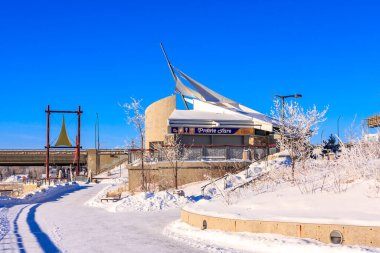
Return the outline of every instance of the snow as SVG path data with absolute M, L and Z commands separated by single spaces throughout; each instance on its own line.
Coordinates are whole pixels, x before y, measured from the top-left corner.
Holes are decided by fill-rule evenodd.
M 281 253 L 285 252 L 300 253 L 317 253 L 321 252 L 336 253 L 341 253 L 380 252 L 380 249 L 360 247 L 358 246 L 344 246 L 340 245 L 324 244 L 314 240 L 288 237 L 279 235 L 267 234 L 244 233 L 240 232 L 233 233 L 214 230 L 203 230 L 191 226 L 178 220 L 173 222 L 164 229 L 163 233 L 169 237 L 187 244 L 199 249 L 210 252 L 227 252 L 231 253 L 238 252 L 273 253 Z
M 39 198 L 39 203 L 15 204 L 6 208 L 0 206 L 0 217 L 6 216 L 6 219 L 1 219 L 1 228 L 4 228 L 3 224 L 9 224 L 9 228 L 2 234 L 3 238 L 0 237 L 0 252 L 80 252 L 153 252 L 157 253 L 186 252 L 200 252 L 198 250 L 171 239 L 162 234 L 162 229 L 168 224 L 179 217 L 179 209 L 164 210 L 160 212 L 125 212 L 111 213 L 102 209 L 85 206 L 84 203 L 103 189 L 105 185 L 95 184 L 81 184 L 74 190 L 63 191 L 50 198 Z
M 9 183 L 15 183 L 20 182 L 24 179 L 22 178 L 28 178 L 28 175 L 21 174 L 19 175 L 12 175 L 8 177 L 8 178 L 4 180 L 4 182 Z
M 172 114 L 170 115 L 169 120 L 190 120 L 188 119 L 195 120 L 208 120 L 212 119 L 215 121 L 221 120 L 228 121 L 248 121 L 250 118 L 246 116 L 239 114 L 234 113 L 233 115 L 231 111 L 223 111 L 226 113 L 220 112 L 209 112 L 198 110 L 200 111 L 192 110 L 174 110 Z
M 63 193 L 71 191 L 76 189 L 80 187 L 80 185 L 74 182 L 70 182 L 72 183 L 67 183 L 54 185 L 48 186 L 50 185 L 46 185 L 35 191 L 27 194 L 21 198 L 0 197 L 0 208 L 3 207 L 7 207 L 19 204 L 21 204 L 38 203 L 62 194 Z
M 9 230 L 9 222 L 7 218 L 7 215 L 8 209 L 4 208 L 0 208 L 0 241 L 2 240 L 5 235 L 6 235 Z
M 370 226 L 380 226 L 380 181 L 370 176 L 360 176 L 344 171 L 340 172 L 332 171 L 330 167 L 324 165 L 329 161 L 314 161 L 317 165 L 310 171 L 298 172 L 294 183 L 289 179 L 289 172 L 288 161 L 283 158 L 277 158 L 276 160 L 261 164 L 252 164 L 248 172 L 249 178 L 246 177 L 247 172 L 242 172 L 236 175 L 231 175 L 207 187 L 204 192 L 210 198 L 204 198 L 197 202 L 186 205 L 184 209 L 188 211 L 206 215 L 229 218 L 274 221 L 331 224 Z M 254 183 L 250 184 L 245 188 L 236 188 L 251 179 L 258 178 Z M 378 160 L 374 160 L 367 163 L 377 164 Z
M 203 230 L 192 227 L 178 220 L 181 207 L 193 212 L 231 218 L 307 222 L 351 224 L 360 225 L 378 225 L 380 221 L 380 206 L 379 181 L 364 174 L 352 182 L 350 172 L 348 180 L 334 174 L 331 169 L 322 162 L 306 175 L 300 173 L 293 184 L 289 179 L 289 159 L 280 157 L 272 161 L 251 164 L 249 169 L 217 181 L 213 180 L 197 182 L 180 187 L 185 193 L 186 197 L 175 195 L 172 190 L 149 193 L 132 193 L 127 191 L 128 179 L 128 171 L 124 166 L 116 168 L 97 177 L 103 178 L 100 184 L 69 184 L 47 187 L 21 199 L 0 198 L 0 251 L 16 252 L 25 250 L 29 252 L 167 252 L 254 252 L 258 253 L 291 252 L 329 252 L 333 253 L 346 252 L 350 253 L 363 252 L 380 253 L 380 249 L 361 247 L 324 244 L 313 240 L 285 237 L 280 235 L 244 233 L 231 233 L 214 230 Z M 109 191 L 117 191 L 122 193 L 120 202 L 100 202 Z M 205 196 L 201 196 L 201 187 L 211 182 L 205 189 Z M 372 160 L 367 162 L 376 168 L 378 161 Z M 338 185 L 333 183 L 338 179 L 345 179 Z
M 124 163 L 121 169 L 118 167 L 98 175 L 94 178 L 103 178 L 99 183 L 105 185 L 103 189 L 92 198 L 86 201 L 85 205 L 91 207 L 95 207 L 104 209 L 110 212 L 122 212 L 141 211 L 145 212 L 158 211 L 166 209 L 180 208 L 191 201 L 190 199 L 180 196 L 169 191 L 151 192 L 131 193 L 126 190 L 121 193 L 121 200 L 116 202 L 110 201 L 108 202 L 100 200 L 105 197 L 108 192 L 116 191 L 121 187 L 127 188 L 128 178 L 128 171 Z M 197 189 L 200 189 L 197 184 Z M 120 170 L 121 172 L 121 178 L 120 175 Z
M 102 208 L 110 212 L 140 211 L 148 212 L 149 211 L 158 211 L 166 209 L 177 208 L 181 207 L 190 202 L 190 200 L 184 197 L 173 194 L 167 191 L 162 191 L 154 193 L 152 192 L 144 192 L 135 194 L 125 193 L 122 194 L 121 200 L 114 202 L 102 202 L 101 199 L 105 196 L 107 192 L 111 191 L 118 185 L 108 185 L 94 197 L 85 203 L 86 206 Z
M 127 163 L 123 163 L 123 164 L 114 168 L 110 170 L 97 175 L 93 178 L 102 178 L 100 181 L 101 184 L 127 184 L 128 182 L 128 174 Z
M 185 207 L 186 210 L 207 215 L 229 218 L 246 219 L 270 221 L 280 221 L 310 223 L 333 224 L 370 226 L 380 226 L 380 200 L 371 198 L 366 196 L 368 189 L 368 182 L 363 182 L 357 184 L 346 191 L 338 194 L 333 194 L 324 192 L 312 194 L 300 194 L 297 187 L 289 185 L 285 185 L 275 190 L 259 194 L 255 193 L 254 190 L 242 192 L 235 203 L 228 204 L 220 199 L 203 200 Z

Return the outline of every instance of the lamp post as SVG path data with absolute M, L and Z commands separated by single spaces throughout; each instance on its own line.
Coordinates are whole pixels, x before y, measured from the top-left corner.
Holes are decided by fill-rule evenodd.
M 322 129 L 321 134 L 321 145 L 323 145 L 323 137 L 324 129 Z
M 337 133 L 339 140 L 340 138 L 339 124 L 341 116 L 341 114 L 338 118 L 337 123 Z
M 300 94 L 294 94 L 292 95 L 275 95 L 275 97 L 280 98 L 282 103 L 282 127 L 284 127 L 284 116 L 285 118 L 284 112 L 285 114 L 284 109 L 285 99 L 288 98 L 302 98 L 302 95 Z M 282 129 L 283 131 L 285 130 L 283 129 Z M 283 132 L 282 134 L 284 134 Z

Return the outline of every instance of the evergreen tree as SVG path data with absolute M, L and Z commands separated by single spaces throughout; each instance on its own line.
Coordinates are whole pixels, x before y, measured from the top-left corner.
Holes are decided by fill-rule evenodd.
M 331 134 L 330 135 L 327 141 L 323 141 L 323 146 L 322 153 L 324 154 L 328 154 L 326 153 L 332 152 L 336 154 L 340 149 L 340 145 L 335 136 Z

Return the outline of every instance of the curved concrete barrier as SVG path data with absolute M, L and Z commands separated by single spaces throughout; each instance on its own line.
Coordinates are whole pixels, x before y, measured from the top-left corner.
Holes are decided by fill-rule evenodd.
M 314 239 L 326 243 L 331 243 L 330 238 L 330 233 L 335 230 L 340 231 L 343 236 L 343 240 L 342 244 L 347 245 L 359 245 L 373 247 L 380 247 L 380 227 L 359 226 L 331 224 L 316 224 L 308 223 L 286 222 L 270 221 L 250 220 L 232 219 L 228 218 L 214 217 L 195 213 L 182 209 L 181 212 L 181 220 L 192 226 L 203 229 L 205 220 L 208 229 L 216 229 L 228 232 L 241 232 L 264 233 L 271 233 L 294 237 Z

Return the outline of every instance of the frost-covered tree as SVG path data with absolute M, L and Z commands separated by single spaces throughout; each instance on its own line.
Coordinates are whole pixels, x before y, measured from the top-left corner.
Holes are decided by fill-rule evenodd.
M 325 116 L 327 112 L 328 107 L 321 111 L 318 111 L 315 105 L 311 108 L 304 110 L 297 102 L 293 101 L 286 103 L 283 106 L 278 99 L 274 101 L 274 105 L 271 114 L 278 124 L 278 128 L 275 129 L 275 133 L 280 136 L 277 141 L 278 147 L 283 150 L 287 150 L 292 161 L 292 179 L 294 180 L 295 167 L 298 162 L 302 162 L 304 164 L 306 160 L 310 157 L 312 151 L 311 144 L 311 137 L 317 133 L 318 129 L 318 124 L 326 120 Z
M 131 102 L 129 103 L 124 103 L 122 106 L 126 114 L 127 118 L 127 123 L 134 126 L 138 134 L 139 142 L 141 143 L 134 143 L 135 145 L 139 147 L 140 151 L 141 163 L 141 179 L 142 189 L 143 191 L 147 190 L 147 182 L 144 170 L 144 154 L 145 149 L 144 145 L 145 135 L 145 118 L 144 109 L 141 103 L 142 99 L 138 100 L 134 98 L 131 98 Z
M 183 162 L 187 159 L 190 153 L 190 149 L 186 147 L 182 143 L 180 139 L 176 137 L 176 135 L 171 138 L 167 138 L 166 143 L 161 143 L 157 144 L 157 148 L 160 154 L 163 156 L 164 160 L 168 161 L 170 165 L 173 170 L 173 180 L 175 189 L 178 189 L 178 169 L 182 166 Z

